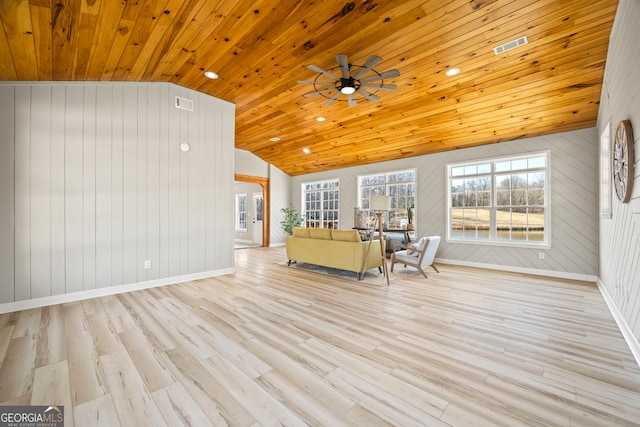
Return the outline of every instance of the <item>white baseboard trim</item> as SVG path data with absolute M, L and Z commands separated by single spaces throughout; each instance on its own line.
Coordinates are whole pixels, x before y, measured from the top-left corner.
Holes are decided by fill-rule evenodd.
M 251 245 L 255 243 L 251 240 L 239 239 L 235 239 L 234 242 L 234 244 L 249 245 Z
M 110 287 L 100 288 L 64 294 L 0 304 L 0 314 L 47 306 L 72 302 L 93 298 L 112 295 L 139 290 L 191 281 L 196 280 L 223 275 L 235 273 L 235 267 L 230 268 L 197 273 L 135 283 Z
M 285 243 L 283 242 L 278 242 L 274 243 L 272 241 L 269 245 L 269 247 L 281 247 L 285 246 Z
M 640 344 L 638 340 L 634 335 L 631 329 L 620 312 L 601 280 L 598 278 L 597 282 L 598 288 L 618 326 L 639 367 L 640 365 Z
M 437 263 L 478 268 L 487 269 L 510 272 L 556 278 L 592 282 L 596 283 L 598 279 L 596 275 L 590 275 L 584 274 L 550 270 L 544 270 L 531 268 L 517 267 L 494 264 L 490 264 L 447 259 L 436 258 L 433 262 Z

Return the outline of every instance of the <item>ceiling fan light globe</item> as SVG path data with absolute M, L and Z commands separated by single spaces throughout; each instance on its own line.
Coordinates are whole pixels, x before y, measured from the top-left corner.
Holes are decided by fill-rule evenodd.
M 356 91 L 355 87 L 349 86 L 344 86 L 340 88 L 340 92 L 347 95 L 352 94 Z

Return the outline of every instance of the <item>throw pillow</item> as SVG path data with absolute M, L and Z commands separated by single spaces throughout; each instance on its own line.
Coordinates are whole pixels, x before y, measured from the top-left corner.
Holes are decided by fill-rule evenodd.
M 412 249 L 407 249 L 407 255 L 411 255 L 417 257 L 421 254 L 415 250 L 423 251 L 427 240 L 427 238 L 426 237 L 422 237 L 418 242 L 413 243 L 408 246 Z
M 407 255 L 410 255 L 419 254 L 414 250 L 418 249 L 418 243 L 413 243 L 408 246 L 409 248 L 406 252 Z

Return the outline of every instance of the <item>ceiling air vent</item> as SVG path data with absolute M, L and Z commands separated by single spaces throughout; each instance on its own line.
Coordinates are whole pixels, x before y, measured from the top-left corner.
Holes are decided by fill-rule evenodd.
M 528 40 L 526 36 L 522 36 L 517 39 L 503 44 L 495 47 L 493 49 L 496 55 L 498 55 L 507 51 L 511 50 L 528 43 Z
M 177 96 L 175 98 L 175 106 L 176 108 L 185 110 L 193 112 L 193 100 Z

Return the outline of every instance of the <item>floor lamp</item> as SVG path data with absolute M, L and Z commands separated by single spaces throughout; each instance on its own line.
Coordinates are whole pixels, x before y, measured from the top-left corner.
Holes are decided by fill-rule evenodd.
M 383 231 L 382 216 L 384 212 L 388 212 L 390 209 L 391 199 L 389 196 L 381 195 L 376 195 L 371 197 L 370 208 L 376 214 L 376 223 L 378 230 L 378 236 L 380 243 L 380 247 L 383 266 L 383 273 L 386 279 L 387 284 L 389 287 L 389 275 L 386 261 L 385 250 L 385 245 Z M 370 239 L 373 240 L 373 234 Z

